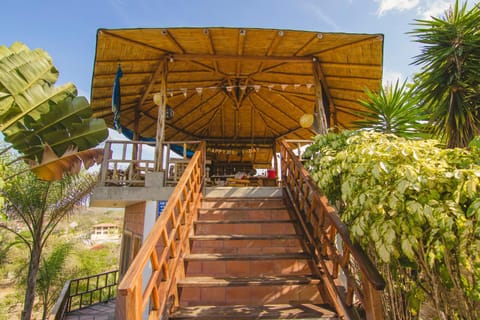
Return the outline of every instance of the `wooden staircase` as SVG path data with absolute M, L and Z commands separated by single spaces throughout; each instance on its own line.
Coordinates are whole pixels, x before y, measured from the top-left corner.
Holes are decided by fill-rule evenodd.
M 268 189 L 266 198 L 259 198 L 262 190 L 246 190 L 248 196 L 257 198 L 234 199 L 235 188 L 222 189 L 220 198 L 216 198 L 205 188 L 204 173 L 207 146 L 204 141 L 198 147 L 160 215 L 118 286 L 116 319 L 137 320 L 148 319 L 253 319 L 349 319 L 383 320 L 382 292 L 385 287 L 385 281 L 361 247 L 351 236 L 347 227 L 316 186 L 286 140 L 280 142 L 281 175 L 282 187 L 275 197 Z
M 293 212 L 285 204 L 282 197 L 271 198 L 204 198 L 198 213 L 198 220 L 194 222 L 194 230 L 189 237 L 190 253 L 184 257 L 185 271 L 186 277 L 177 283 L 179 295 L 179 306 L 169 317 L 173 319 L 339 319 L 326 294 L 322 276 L 307 248 L 303 234 Z

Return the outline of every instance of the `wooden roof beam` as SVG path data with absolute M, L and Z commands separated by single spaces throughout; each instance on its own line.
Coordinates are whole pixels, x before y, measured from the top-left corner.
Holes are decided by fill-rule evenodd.
M 176 122 L 180 121 L 205 104 L 206 104 L 217 96 L 218 96 L 221 91 L 217 91 L 216 93 L 211 96 L 207 99 L 198 104 L 192 109 L 188 112 L 179 118 L 174 121 Z
M 319 81 L 322 86 L 322 90 L 324 91 L 326 96 L 329 103 L 329 109 L 333 111 L 333 115 L 334 125 L 338 124 L 337 123 L 336 107 L 332 98 L 327 81 L 321 67 L 321 65 L 318 58 L 315 58 L 312 64 L 313 74 L 314 72 L 314 78 L 319 78 L 314 80 Z M 329 124 L 330 120 L 331 119 L 324 119 L 327 121 L 327 125 Z M 315 86 L 319 85 L 316 82 Z
M 214 66 L 213 68 L 203 63 L 193 60 L 192 60 L 188 62 L 190 62 L 199 66 L 200 66 L 206 70 L 210 71 L 211 72 L 219 74 L 223 76 L 229 76 L 225 73 L 220 71 L 221 70 L 216 70 Z
M 259 95 L 255 94 L 254 96 L 256 97 L 265 104 L 271 107 L 285 116 L 292 121 L 296 123 L 298 123 L 298 120 L 293 118 L 290 114 L 287 113 L 280 108 L 279 108 Z M 251 100 L 253 100 L 252 98 Z
M 137 105 L 138 110 L 143 105 L 150 93 L 156 81 L 160 74 L 164 73 L 168 68 L 168 61 L 166 56 L 164 56 L 160 61 L 158 65 L 153 73 L 151 78 L 146 87 Z M 166 89 L 166 85 L 165 83 L 165 87 Z
M 169 29 L 162 29 L 161 34 L 165 36 L 170 42 L 174 44 L 174 45 L 182 54 L 186 52 L 182 46 L 179 43 L 172 35 L 168 30 Z
M 279 91 L 279 96 L 290 105 L 304 113 L 306 113 L 309 111 L 303 109 L 298 105 L 289 99 L 288 99 L 286 95 L 285 95 L 280 92 Z M 312 101 L 312 106 L 314 103 L 314 101 Z
M 315 97 L 314 93 L 310 93 L 294 92 L 285 90 L 285 91 L 273 88 L 272 87 L 271 91 L 280 94 L 287 94 L 291 96 L 294 96 L 300 99 L 304 100 L 308 102 L 314 103 L 315 101 L 314 97 Z M 310 97 L 311 99 L 308 98 Z
M 98 33 L 101 35 L 104 34 L 109 36 L 131 44 L 137 45 L 163 54 L 169 53 L 166 50 L 160 49 L 139 41 L 133 40 L 116 34 L 108 31 L 104 29 L 100 29 Z M 119 60 L 114 61 L 119 63 Z M 120 62 L 122 61 L 121 59 Z
M 211 55 L 215 55 L 216 53 L 216 51 L 211 34 L 208 28 L 206 28 L 203 30 L 203 34 L 206 36 L 208 45 L 209 45 L 209 52 Z M 214 68 L 217 73 L 219 69 L 217 61 L 214 61 Z M 185 53 L 184 51 L 183 53 Z
M 266 51 L 266 56 L 271 56 L 271 55 L 276 48 L 280 42 L 284 35 L 284 31 L 282 30 L 280 30 L 276 32 L 275 35 Z M 264 60 L 263 62 L 262 60 L 256 73 L 260 73 L 263 72 L 264 66 Z
M 209 143 L 215 143 L 220 145 L 225 144 L 243 144 L 247 145 L 251 144 L 262 145 L 266 147 L 271 145 L 274 141 L 274 139 L 272 138 L 260 137 L 249 137 L 233 139 L 231 138 L 206 137 L 205 137 L 203 139 L 205 140 Z
M 169 75 L 176 74 L 186 74 L 205 73 L 209 73 L 212 71 L 210 70 L 207 71 L 203 70 L 194 70 L 190 71 L 186 70 L 169 70 Z M 108 73 L 99 73 L 95 74 L 95 79 L 100 78 L 113 79 L 115 75 L 116 74 Z M 149 75 L 152 73 L 150 72 L 128 72 L 128 74 L 123 75 L 126 76 L 138 76 Z M 155 62 L 158 62 L 158 59 L 155 59 Z M 95 86 L 95 88 L 100 88 L 97 86 Z M 124 62 L 124 60 L 121 61 Z
M 241 29 L 238 34 L 237 51 L 237 56 L 243 56 L 244 49 L 246 37 L 247 37 L 246 30 L 242 29 Z M 235 65 L 235 76 L 238 77 L 240 73 L 240 67 L 238 62 L 236 62 Z
M 316 40 L 322 39 L 323 38 L 323 34 L 322 33 L 318 33 L 314 35 L 313 35 L 307 42 L 292 55 L 296 56 L 301 56 L 303 52 L 305 52 L 310 45 Z
M 290 63 L 311 63 L 313 58 L 314 57 L 308 56 L 299 57 L 283 56 L 261 56 L 239 55 L 230 55 L 220 54 L 216 55 L 204 54 L 172 54 L 171 56 L 174 60 L 183 61 L 206 60 L 229 61 L 237 61 L 241 62 L 246 61 L 265 61 L 269 62 Z
M 220 109 L 218 106 L 216 109 L 212 109 L 211 111 L 215 111 L 212 116 L 208 119 L 206 124 L 202 126 L 197 130 L 196 129 L 193 133 L 196 135 L 197 135 L 211 124 L 218 114 L 220 110 Z M 206 113 L 203 115 L 205 116 L 210 112 Z
M 260 110 L 261 109 L 256 108 L 255 110 L 261 115 L 266 127 L 267 127 L 275 134 L 276 131 L 272 129 L 269 125 L 267 121 L 265 121 L 264 117 L 267 117 L 272 123 L 276 123 L 284 129 L 287 130 L 289 130 L 289 128 L 285 126 L 269 115 Z M 252 100 L 251 96 L 246 97 L 249 99 L 252 105 L 256 104 Z
M 200 117 L 196 118 L 191 122 L 183 126 L 186 130 L 191 126 L 198 123 L 200 120 L 207 116 L 214 111 L 218 112 L 218 111 L 220 108 L 225 102 L 227 98 L 225 96 L 222 101 L 216 105 L 206 112 L 202 113 Z M 192 131 L 195 133 L 200 130 L 195 130 L 197 131 Z M 208 124 L 210 124 L 209 122 Z
M 315 52 L 309 54 L 309 55 L 316 56 L 323 53 L 331 51 L 336 50 L 350 46 L 364 42 L 371 41 L 378 39 L 381 37 L 381 40 L 383 40 L 383 36 L 381 35 L 374 35 L 366 38 L 365 38 L 350 42 L 344 44 L 329 48 Z

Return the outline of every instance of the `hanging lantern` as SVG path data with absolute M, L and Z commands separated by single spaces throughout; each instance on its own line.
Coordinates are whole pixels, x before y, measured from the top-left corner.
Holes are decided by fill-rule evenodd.
M 165 113 L 165 117 L 167 121 L 172 120 L 174 116 L 174 110 L 170 107 L 172 106 L 167 105 L 166 108 Z
M 155 104 L 156 105 L 160 105 L 162 101 L 162 97 L 161 93 L 155 93 L 153 96 L 153 100 Z
M 312 126 L 314 121 L 314 117 L 313 114 L 303 114 L 299 120 L 299 122 L 302 128 L 308 128 Z

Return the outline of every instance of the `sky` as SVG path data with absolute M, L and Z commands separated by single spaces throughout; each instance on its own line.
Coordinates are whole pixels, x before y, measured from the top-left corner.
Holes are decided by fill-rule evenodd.
M 428 19 L 432 16 L 440 16 L 455 0 L 168 0 L 84 0 L 80 1 L 62 0 L 2 0 L 2 17 L 0 21 L 0 45 L 10 46 L 17 41 L 22 42 L 32 49 L 41 48 L 48 52 L 60 73 L 58 85 L 71 81 L 76 85 L 80 95 L 90 98 L 90 94 L 97 29 L 133 28 L 204 27 L 235 27 L 289 29 L 325 32 L 379 33 L 384 35 L 384 83 L 408 79 L 420 68 L 412 64 L 414 56 L 420 53 L 421 48 L 408 33 L 414 29 L 415 19 Z

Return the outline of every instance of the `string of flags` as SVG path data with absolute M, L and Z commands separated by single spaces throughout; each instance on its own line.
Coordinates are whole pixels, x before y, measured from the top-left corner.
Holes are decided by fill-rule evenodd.
M 209 90 L 213 92 L 219 89 L 223 89 L 229 92 L 233 92 L 234 89 L 238 88 L 243 91 L 249 90 L 253 90 L 258 93 L 262 88 L 269 89 L 267 90 L 271 91 L 277 87 L 284 91 L 290 86 L 297 90 L 303 86 L 310 90 L 313 85 L 312 83 L 300 84 L 299 83 L 295 84 L 275 83 L 277 84 L 269 83 L 271 84 L 263 85 L 259 84 L 247 85 L 242 84 L 238 85 L 231 85 L 213 86 L 201 87 L 189 88 L 171 89 L 167 89 L 167 93 L 170 97 L 178 93 L 183 94 L 184 97 L 186 97 L 190 91 L 196 91 L 201 96 L 205 90 Z

